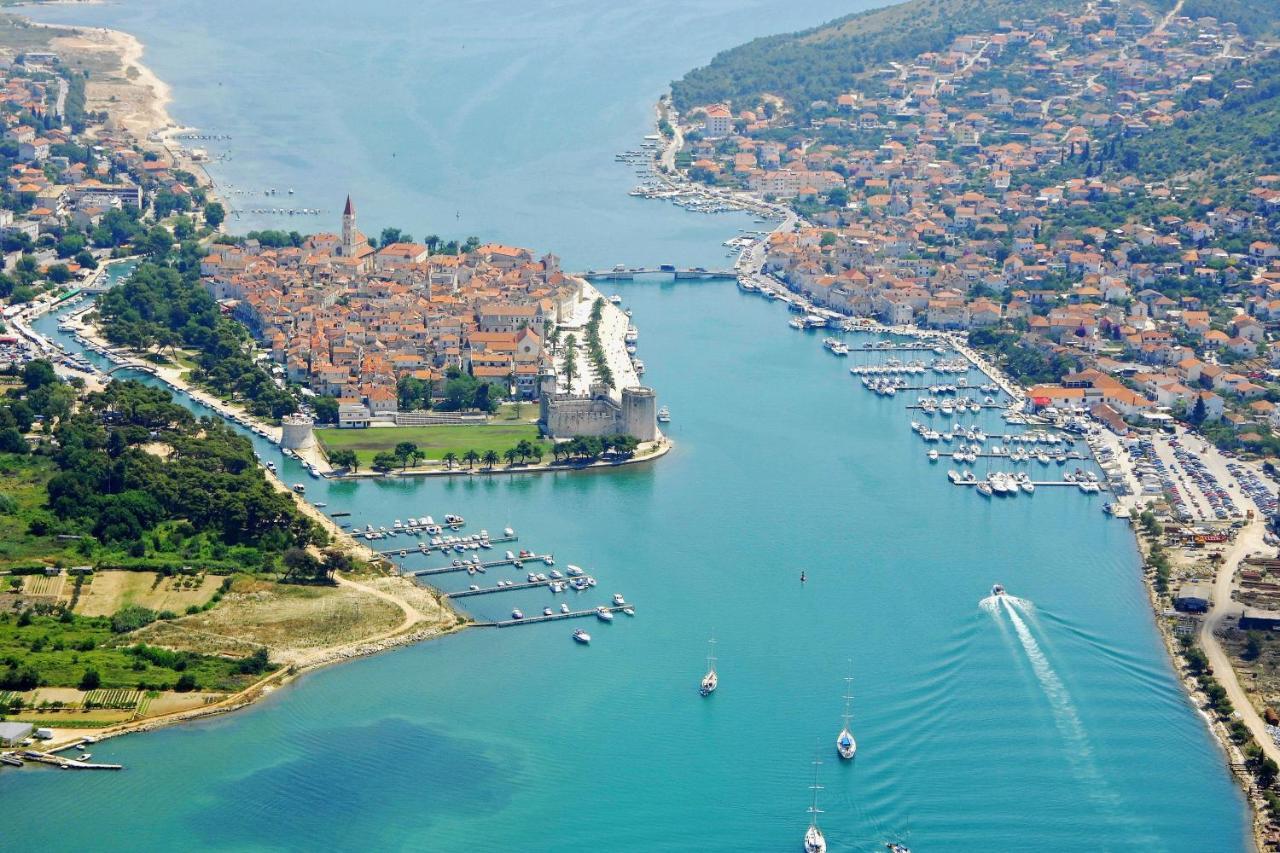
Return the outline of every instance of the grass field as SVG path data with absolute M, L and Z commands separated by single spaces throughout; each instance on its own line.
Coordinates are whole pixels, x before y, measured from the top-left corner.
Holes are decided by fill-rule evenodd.
M 536 425 L 517 421 L 490 424 L 442 425 L 356 429 L 325 428 L 314 431 L 327 453 L 345 448 L 356 451 L 362 467 L 370 466 L 376 453 L 391 452 L 399 442 L 412 442 L 432 460 L 439 461 L 449 450 L 461 458 L 467 450 L 473 450 L 482 455 L 490 449 L 500 454 L 523 439 L 536 443 L 549 453 L 551 443 L 541 439 Z

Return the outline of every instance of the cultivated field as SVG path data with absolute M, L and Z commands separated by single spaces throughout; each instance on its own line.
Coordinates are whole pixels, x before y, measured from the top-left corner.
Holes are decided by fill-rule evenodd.
M 158 612 L 166 610 L 181 614 L 191 605 L 201 606 L 211 598 L 223 581 L 221 576 L 207 575 L 202 578 L 190 578 L 183 576 L 166 577 L 154 572 L 105 571 L 95 573 L 91 583 L 85 584 L 76 608 L 77 613 L 88 616 L 112 615 L 126 605 L 135 604 Z

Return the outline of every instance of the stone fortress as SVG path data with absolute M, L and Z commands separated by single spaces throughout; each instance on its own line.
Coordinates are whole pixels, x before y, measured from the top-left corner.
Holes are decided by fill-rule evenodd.
M 555 438 L 628 434 L 643 442 L 656 441 L 659 436 L 656 418 L 656 395 L 654 389 L 643 386 L 632 386 L 621 389 L 621 401 L 614 399 L 606 385 L 592 385 L 590 394 L 586 396 L 557 393 L 555 373 L 544 373 L 542 380 L 542 390 L 540 396 L 540 426 L 546 435 Z

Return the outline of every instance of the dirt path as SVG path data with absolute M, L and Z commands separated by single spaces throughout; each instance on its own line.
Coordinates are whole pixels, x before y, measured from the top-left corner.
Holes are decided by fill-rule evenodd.
M 1219 640 L 1216 631 L 1227 616 L 1239 607 L 1231 598 L 1234 574 L 1241 560 L 1264 547 L 1265 522 L 1256 519 L 1241 531 L 1214 578 L 1212 604 L 1201 625 L 1200 642 L 1216 678 L 1226 691 L 1241 720 L 1248 728 L 1259 745 L 1267 756 L 1280 763 L 1280 749 L 1266 728 L 1266 724 L 1240 683 L 1226 651 Z

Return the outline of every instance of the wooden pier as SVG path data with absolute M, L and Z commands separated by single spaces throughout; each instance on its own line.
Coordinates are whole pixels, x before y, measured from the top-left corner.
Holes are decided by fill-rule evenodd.
M 512 626 L 595 616 L 597 612 L 596 607 L 588 610 L 571 611 L 567 613 L 557 612 L 550 615 L 541 614 L 534 616 L 528 616 L 522 619 L 511 619 L 492 622 L 486 622 L 474 623 L 478 627 L 492 627 L 503 628 Z M 609 606 L 603 607 L 607 612 L 616 613 L 630 609 L 634 610 L 634 605 L 628 603 L 623 605 Z
M 433 545 L 425 543 L 416 543 L 411 547 L 398 548 L 375 552 L 381 556 L 396 557 L 400 556 L 403 551 L 405 556 L 416 553 L 421 554 L 429 554 L 435 551 L 454 551 L 456 543 L 451 542 L 438 545 Z M 493 538 L 488 540 L 491 545 L 518 541 L 518 535 Z M 359 538 L 359 531 L 351 531 L 352 535 Z
M 406 572 L 402 574 L 420 577 L 438 575 L 463 571 L 473 568 L 480 570 L 527 562 L 537 562 L 547 565 L 546 560 L 554 557 L 550 554 L 544 555 L 533 555 L 475 563 L 464 563 L 458 566 L 446 566 Z

